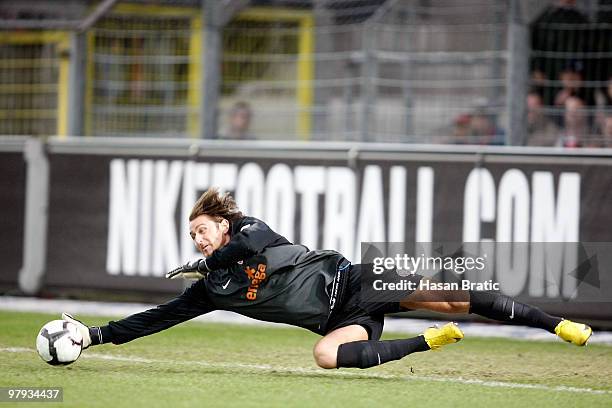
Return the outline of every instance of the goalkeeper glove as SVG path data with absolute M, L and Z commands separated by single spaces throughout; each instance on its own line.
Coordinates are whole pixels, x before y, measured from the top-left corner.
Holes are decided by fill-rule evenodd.
M 173 279 L 180 278 L 194 280 L 198 280 L 206 277 L 207 273 L 209 272 L 204 259 L 199 259 L 185 264 L 176 268 L 170 272 L 166 273 L 166 278 Z
M 92 340 L 90 334 L 90 328 L 69 314 L 67 313 L 62 313 L 62 319 L 69 322 L 74 324 L 78 329 L 82 336 L 83 340 L 82 345 L 82 349 L 86 349 L 92 344 Z

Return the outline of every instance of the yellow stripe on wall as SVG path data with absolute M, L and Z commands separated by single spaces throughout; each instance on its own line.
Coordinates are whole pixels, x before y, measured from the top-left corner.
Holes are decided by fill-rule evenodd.
M 86 37 L 87 47 L 85 89 L 85 93 L 84 132 L 85 136 L 91 136 L 93 132 L 93 111 L 94 85 L 94 75 L 95 71 L 93 56 L 95 41 L 94 32 L 88 31 Z
M 306 140 L 310 139 L 312 127 L 312 116 L 311 112 L 314 98 L 313 93 L 314 65 L 313 53 L 314 51 L 314 38 L 313 19 L 311 15 L 301 18 L 300 22 L 298 56 L 297 73 L 297 102 L 298 108 L 297 131 L 298 135 L 302 140 Z
M 64 139 L 67 135 L 68 131 L 68 120 L 69 88 L 70 52 L 70 41 L 68 35 L 65 35 L 65 38 L 58 44 L 57 49 L 60 61 L 59 63 L 58 86 L 58 90 L 57 94 L 58 98 L 57 121 L 57 135 Z
M 202 122 L 199 114 L 202 101 L 202 94 L 201 58 L 203 50 L 202 45 L 202 21 L 200 16 L 191 19 L 191 29 L 189 49 L 188 91 L 187 100 L 188 104 L 187 125 L 187 132 L 193 138 L 199 138 Z
M 291 22 L 300 21 L 304 19 L 312 19 L 312 15 L 310 11 L 267 7 L 252 7 L 238 13 L 237 18 L 259 21 L 272 22 L 276 21 L 285 22 Z
M 67 38 L 67 33 L 62 31 L 0 31 L 0 44 L 43 44 L 61 42 Z
M 127 4 L 124 3 L 115 5 L 112 9 L 112 13 L 124 15 L 149 16 L 181 17 L 192 17 L 196 13 L 200 13 L 200 8 L 187 7 L 171 6 L 148 4 Z

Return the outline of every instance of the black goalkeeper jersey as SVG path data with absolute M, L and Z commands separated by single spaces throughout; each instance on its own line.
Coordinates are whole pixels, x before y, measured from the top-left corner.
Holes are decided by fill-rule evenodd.
M 330 314 L 332 305 L 341 300 L 344 277 L 337 271 L 349 263 L 336 251 L 324 250 L 309 251 L 305 246 L 292 244 L 286 239 L 272 230 L 262 221 L 253 217 L 244 217 L 231 224 L 231 238 L 229 243 L 206 259 L 207 265 L 211 270 L 205 282 L 207 299 L 213 309 L 230 310 L 249 317 L 261 320 L 291 324 L 308 329 L 316 333 L 324 334 L 326 324 Z

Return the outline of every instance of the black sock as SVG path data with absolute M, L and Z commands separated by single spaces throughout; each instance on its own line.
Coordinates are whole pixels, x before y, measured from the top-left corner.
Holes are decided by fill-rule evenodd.
M 532 327 L 541 328 L 553 333 L 555 328 L 562 319 L 548 314 L 536 307 L 521 303 L 515 301 L 509 297 L 492 292 L 480 291 L 470 291 L 470 313 L 474 313 L 489 318 L 496 320 L 516 323 Z
M 409 354 L 415 352 L 426 351 L 430 349 L 422 335 L 412 338 L 395 340 L 381 341 L 365 340 L 346 343 L 339 346 L 337 354 L 337 368 L 346 367 L 367 368 L 385 363 L 389 361 L 398 360 Z

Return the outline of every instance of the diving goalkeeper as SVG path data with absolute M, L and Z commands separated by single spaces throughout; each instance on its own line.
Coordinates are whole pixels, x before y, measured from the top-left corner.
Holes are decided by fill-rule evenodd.
M 209 189 L 196 201 L 189 218 L 191 237 L 204 258 L 181 266 L 167 274 L 168 278 L 200 278 L 179 296 L 169 302 L 100 327 L 89 327 L 65 313 L 63 318 L 76 324 L 83 335 L 83 348 L 104 343 L 122 344 L 163 330 L 214 310 L 227 310 L 260 320 L 284 323 L 305 328 L 323 336 L 314 346 L 313 354 L 317 365 L 323 368 L 357 367 L 366 368 L 402 358 L 412 353 L 435 349 L 462 340 L 463 334 L 456 324 L 449 323 L 440 328 L 434 327 L 425 330 L 423 334 L 412 338 L 380 341 L 385 314 L 408 310 L 422 309 L 446 313 L 474 313 L 488 318 L 541 328 L 579 346 L 585 345 L 592 332 L 589 326 L 550 315 L 535 307 L 517 302 L 496 292 L 464 291 L 461 298 L 440 299 L 440 292 L 417 290 L 408 293 L 401 302 L 365 302 L 361 287 L 361 277 L 366 265 L 352 264 L 338 252 L 326 250 L 309 250 L 301 245 L 294 245 L 256 218 L 242 215 L 230 194 L 221 195 L 216 189 Z M 411 278 L 417 284 L 423 277 L 414 274 Z

